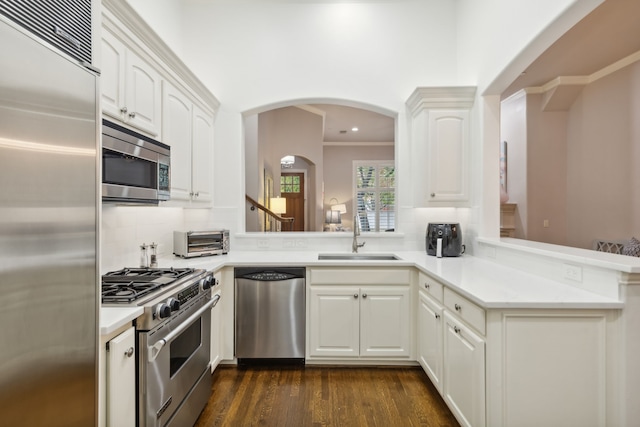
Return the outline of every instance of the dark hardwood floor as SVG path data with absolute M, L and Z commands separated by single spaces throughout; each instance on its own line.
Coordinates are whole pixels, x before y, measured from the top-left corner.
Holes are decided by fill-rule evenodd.
M 382 427 L 403 426 L 453 427 L 459 425 L 426 375 L 419 367 L 362 368 L 358 367 L 231 367 L 222 366 L 217 368 L 213 375 L 212 395 L 195 427 L 226 426 L 289 426 L 293 427 L 312 426 L 378 426 Z

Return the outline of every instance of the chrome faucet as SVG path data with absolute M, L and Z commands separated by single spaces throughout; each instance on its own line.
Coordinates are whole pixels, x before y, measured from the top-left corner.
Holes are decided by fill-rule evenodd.
M 360 225 L 358 215 L 354 216 L 353 232 L 352 253 L 358 253 L 358 248 L 362 247 L 364 246 L 366 242 L 364 242 L 360 244 L 358 244 L 357 238 L 360 234 Z

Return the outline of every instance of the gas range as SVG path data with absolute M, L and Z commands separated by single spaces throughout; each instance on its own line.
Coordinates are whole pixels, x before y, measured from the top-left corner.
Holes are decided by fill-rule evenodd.
M 212 288 L 215 282 L 211 273 L 203 269 L 183 268 L 123 268 L 123 269 L 107 273 L 102 276 L 102 306 L 109 306 L 131 307 L 138 306 L 144 308 L 144 314 L 137 321 L 137 329 L 149 330 L 174 317 L 182 312 L 197 299 L 210 297 Z

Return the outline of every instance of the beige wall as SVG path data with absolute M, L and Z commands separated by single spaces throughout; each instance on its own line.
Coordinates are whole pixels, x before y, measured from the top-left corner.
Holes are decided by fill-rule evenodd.
M 324 210 L 328 209 L 332 198 L 336 198 L 339 203 L 344 203 L 347 208 L 347 213 L 342 216 L 342 226 L 350 229 L 353 225 L 353 217 L 355 214 L 353 204 L 353 161 L 360 160 L 394 160 L 394 147 L 391 143 L 390 145 L 377 145 L 365 146 L 355 145 L 343 146 L 329 145 L 324 147 L 324 190 L 325 202 Z
M 501 139 L 509 141 L 509 201 L 518 204 L 517 237 L 574 247 L 591 248 L 595 239 L 626 240 L 633 236 L 640 236 L 640 173 L 638 166 L 640 160 L 640 63 L 635 63 L 587 85 L 566 111 L 542 112 L 543 94 L 530 94 L 519 98 L 515 96 L 502 103 Z M 549 228 L 543 226 L 544 220 L 549 220 Z
M 640 229 L 637 218 L 639 213 L 640 187 L 636 170 L 640 164 L 638 153 L 640 145 L 640 134 L 637 129 L 640 116 L 640 63 L 635 63 L 587 86 L 569 110 L 568 145 L 568 198 L 567 202 L 568 222 L 568 246 L 590 247 L 594 238 L 611 239 L 628 239 L 632 236 L 640 236 Z

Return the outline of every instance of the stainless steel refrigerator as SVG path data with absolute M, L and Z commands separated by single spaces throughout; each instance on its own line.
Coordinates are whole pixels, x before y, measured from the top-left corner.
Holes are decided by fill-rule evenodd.
M 97 76 L 66 55 L 47 45 L 4 17 L 0 16 L 0 165 L 0 426 L 80 426 L 84 427 L 97 425 L 98 272 L 97 267 L 97 159 L 98 139 L 97 104 L 98 82 Z

